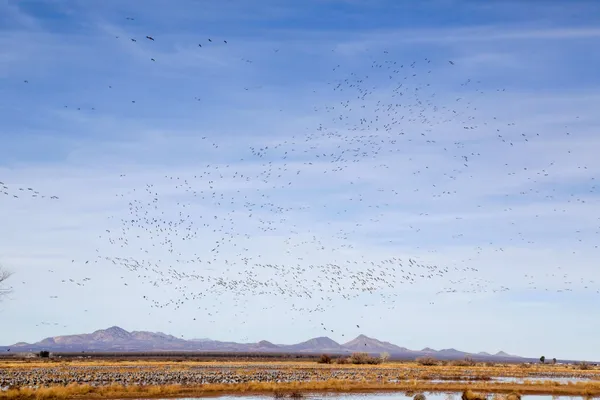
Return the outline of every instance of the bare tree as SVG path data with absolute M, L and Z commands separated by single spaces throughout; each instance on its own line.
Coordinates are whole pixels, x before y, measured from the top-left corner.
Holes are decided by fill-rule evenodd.
M 4 295 L 8 294 L 10 292 L 10 288 L 5 286 L 5 283 L 12 274 L 13 273 L 11 273 L 4 269 L 3 270 L 1 264 L 0 266 L 0 298 Z
M 383 352 L 380 354 L 380 358 L 383 363 L 386 363 L 390 358 L 390 354 L 387 352 Z

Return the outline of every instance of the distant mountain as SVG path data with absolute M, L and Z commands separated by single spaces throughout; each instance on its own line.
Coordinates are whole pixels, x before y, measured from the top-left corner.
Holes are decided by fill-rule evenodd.
M 116 326 L 107 329 L 99 330 L 92 333 L 51 337 L 32 344 L 20 342 L 10 346 L 0 347 L 0 351 L 6 352 L 9 348 L 13 353 L 46 350 L 57 352 L 72 352 L 76 351 L 97 352 L 132 352 L 136 351 L 151 352 L 169 351 L 204 352 L 257 352 L 272 353 L 349 354 L 353 352 L 365 352 L 375 354 L 386 352 L 397 358 L 413 359 L 423 356 L 430 356 L 439 359 L 461 359 L 467 356 L 481 360 L 516 361 L 525 359 L 502 352 L 493 355 L 485 352 L 474 354 L 464 352 L 454 349 L 444 349 L 437 351 L 427 347 L 421 350 L 412 350 L 387 342 L 361 335 L 346 343 L 340 344 L 327 337 L 318 337 L 300 343 L 288 345 L 273 343 L 265 340 L 254 343 L 223 342 L 206 338 L 200 339 L 185 340 L 160 332 L 137 331 L 129 332 Z
M 10 347 L 17 349 L 34 348 L 42 348 L 52 350 L 56 349 L 66 351 L 76 350 L 99 351 L 119 351 L 123 350 L 136 351 L 147 351 L 151 350 L 155 351 L 173 349 L 183 349 L 188 345 L 187 341 L 159 332 L 151 332 L 139 331 L 129 332 L 117 326 L 114 326 L 107 329 L 96 331 L 90 334 L 84 334 L 52 337 L 33 344 L 23 343 L 18 343 Z
M 316 352 L 320 352 L 343 353 L 349 351 L 341 345 L 335 341 L 327 337 L 318 337 L 294 345 L 282 346 L 288 351 L 308 352 L 311 353 Z
M 477 355 L 473 354 L 467 353 L 451 348 L 449 349 L 444 349 L 440 350 L 435 353 L 438 357 L 442 358 L 449 359 L 463 358 L 467 356 L 471 357 L 475 357 Z
M 264 340 L 261 341 L 259 341 L 256 345 L 258 346 L 255 348 L 260 349 L 269 350 L 273 350 L 275 351 L 280 349 L 280 346 L 274 344 L 268 341 Z
M 372 352 L 376 353 L 387 352 L 391 354 L 396 354 L 408 352 L 409 350 L 405 348 L 397 346 L 388 342 L 383 342 L 376 339 L 370 338 L 364 335 L 359 335 L 359 336 L 343 345 L 344 348 L 354 351 L 365 352 Z
M 195 342 L 207 342 L 212 341 L 212 339 L 206 338 L 197 338 L 193 339 L 190 339 L 190 341 Z

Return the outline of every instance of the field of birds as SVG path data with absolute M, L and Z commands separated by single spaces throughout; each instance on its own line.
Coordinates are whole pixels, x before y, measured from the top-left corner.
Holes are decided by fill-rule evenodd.
M 55 360 L 4 360 L 0 365 L 0 387 L 4 387 L 0 399 L 101 398 L 194 397 L 219 394 L 245 393 L 283 395 L 323 392 L 373 392 L 390 391 L 414 393 L 427 392 L 462 392 L 467 390 L 487 394 L 539 394 L 581 396 L 600 396 L 600 368 L 585 364 L 568 365 L 471 363 L 467 365 L 462 361 L 439 362 L 435 365 L 424 365 L 419 362 L 387 362 L 375 365 L 361 364 L 326 364 L 318 360 L 298 362 L 286 361 L 241 362 L 237 361 L 199 361 L 91 360 L 82 359 L 69 361 Z

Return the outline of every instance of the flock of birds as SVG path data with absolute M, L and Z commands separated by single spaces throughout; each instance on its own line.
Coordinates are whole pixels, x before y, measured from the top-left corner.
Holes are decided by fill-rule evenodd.
M 108 219 L 100 235 L 97 253 L 84 260 L 71 259 L 71 264 L 107 264 L 124 269 L 121 283 L 125 289 L 134 281 L 149 288 L 142 296 L 151 308 L 177 310 L 191 305 L 198 310 L 190 319 L 216 322 L 223 298 L 231 297 L 241 325 L 248 298 L 263 297 L 285 303 L 290 312 L 312 314 L 316 328 L 335 332 L 318 317 L 333 303 L 359 301 L 366 307 L 399 308 L 398 294 L 409 286 L 434 283 L 438 288 L 437 294 L 503 292 L 511 288 L 484 278 L 480 270 L 463 260 L 434 263 L 403 255 L 377 257 L 360 250 L 362 242 L 369 234 L 388 248 L 401 245 L 404 241 L 378 232 L 408 196 L 417 196 L 425 206 L 406 223 L 399 217 L 405 236 L 424 239 L 427 235 L 418 218 L 428 219 L 427 203 L 460 202 L 465 188 L 489 155 L 472 143 L 477 135 L 495 139 L 496 152 L 500 153 L 544 139 L 544 134 L 525 132 L 500 116 L 485 121 L 478 111 L 478 100 L 491 93 L 502 98 L 505 88 L 490 89 L 480 81 L 465 79 L 457 82 L 453 90 L 461 94 L 451 98 L 437 92 L 436 81 L 458 66 L 451 60 L 422 59 L 403 62 L 386 50 L 369 56 L 368 67 L 355 70 L 341 64 L 333 66 L 334 79 L 313 91 L 319 99 L 311 111 L 317 122 L 305 127 L 306 132 L 246 148 L 246 156 L 238 162 L 207 163 L 184 175 L 164 174 L 140 185 L 125 170 L 117 178 L 130 183 L 127 190 L 114 194 L 123 205 L 123 212 Z M 513 163 L 508 155 L 503 162 L 507 177 L 529 181 L 532 188 L 555 169 L 553 163 L 534 173 Z M 58 196 L 43 194 L 32 188 L 0 182 L 0 202 L 28 197 L 60 201 Z M 454 160 L 451 170 L 428 164 L 422 154 L 407 152 L 406 148 L 425 150 Z M 507 206 L 503 211 L 515 230 L 514 243 L 533 244 Z M 565 271 L 556 272 L 568 285 L 574 283 L 598 293 L 596 281 L 584 277 L 571 279 Z M 215 152 L 224 152 L 219 141 L 201 134 L 203 142 Z M 94 280 L 66 278 L 60 283 L 84 286 Z M 208 39 L 197 47 L 228 45 L 228 41 Z M 167 301 L 153 297 L 154 288 L 170 293 Z M 462 246 L 466 240 L 458 230 L 450 238 Z M 445 132 L 458 129 L 466 134 L 453 140 Z M 316 198 L 309 184 L 317 185 L 323 198 Z M 537 195 L 537 189 L 521 191 L 520 197 Z M 523 278 L 535 288 L 536 277 L 525 274 Z M 161 38 L 147 35 L 144 40 L 154 43 Z M 484 250 L 478 245 L 473 248 L 474 256 Z M 489 244 L 501 253 L 504 245 Z M 593 178 L 589 183 L 590 191 L 597 189 Z M 572 202 L 585 201 L 573 195 Z M 323 232 L 336 232 L 331 238 Z M 262 86 L 243 88 L 260 90 Z
M 0 181 L 0 195 L 8 196 L 15 199 L 24 198 L 39 198 L 43 199 L 47 198 L 53 200 L 57 200 L 60 198 L 58 196 L 50 195 L 50 196 L 42 194 L 38 191 L 30 187 L 19 187 L 18 185 L 14 186 L 10 186 Z

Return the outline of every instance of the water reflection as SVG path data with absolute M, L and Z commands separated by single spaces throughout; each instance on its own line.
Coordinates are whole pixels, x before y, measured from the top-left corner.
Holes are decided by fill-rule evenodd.
M 595 377 L 556 377 L 534 376 L 527 377 L 491 377 L 488 381 L 495 382 L 524 383 L 525 382 L 554 382 L 562 384 L 582 382 L 588 382 L 593 381 Z M 458 383 L 469 382 L 469 380 L 459 380 L 437 379 L 432 379 L 428 382 L 437 383 Z
M 343 394 L 310 395 L 305 398 L 312 400 L 325 399 L 335 400 L 333 399 L 367 400 L 408 400 L 413 399 L 416 393 L 393 392 L 393 393 Z M 423 392 L 427 400 L 461 400 L 461 393 L 451 392 L 453 393 L 437 392 Z M 577 396 L 563 396 L 541 395 L 530 395 L 526 396 L 522 396 L 522 400 L 585 400 L 585 397 Z M 495 396 L 492 394 L 488 394 L 488 399 L 493 400 Z
M 533 376 L 527 377 L 493 377 L 492 380 L 494 381 L 503 382 L 522 383 L 526 381 L 538 381 L 557 382 L 563 384 L 571 382 L 588 382 L 592 380 L 592 377 L 555 377 Z
M 327 394 L 308 394 L 303 397 L 307 400 L 399 400 L 409 400 L 413 399 L 417 392 L 412 393 L 400 392 L 389 392 L 385 393 L 353 393 L 347 394 L 343 393 Z M 522 400 L 585 400 L 589 399 L 588 397 L 576 396 L 529 395 L 522 396 Z M 461 393 L 427 392 L 422 392 L 425 396 L 426 400 L 461 400 Z M 211 397 L 211 399 L 228 400 L 273 400 L 274 396 L 251 396 L 253 395 L 233 396 L 230 395 L 226 396 L 219 396 Z M 495 394 L 490 394 L 487 396 L 489 400 L 494 400 Z M 199 399 L 189 398 L 184 400 L 201 400 Z

